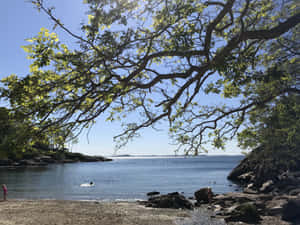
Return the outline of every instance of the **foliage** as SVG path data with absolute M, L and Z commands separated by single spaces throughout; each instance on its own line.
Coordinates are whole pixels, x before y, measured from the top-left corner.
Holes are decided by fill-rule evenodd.
M 300 123 L 299 92 L 300 82 L 300 77 L 299 73 L 300 69 L 300 61 L 299 56 L 300 42 L 296 40 L 299 35 L 299 29 L 294 29 L 293 32 L 289 32 L 289 39 L 282 38 L 276 42 L 272 42 L 269 46 L 269 55 L 266 55 L 264 64 L 269 65 L 268 71 L 255 79 L 255 89 L 252 91 L 260 98 L 265 98 L 269 96 L 277 91 L 282 92 L 281 96 L 277 94 L 274 100 L 265 104 L 261 107 L 258 107 L 249 113 L 249 122 L 246 128 L 238 135 L 241 147 L 256 147 L 260 145 L 272 152 L 281 150 L 279 149 L 297 149 L 300 145 L 300 137 L 299 133 Z
M 294 82 L 299 82 L 299 76 L 276 67 L 276 62 L 280 61 L 280 52 L 297 42 L 300 18 L 299 6 L 292 0 L 287 1 L 249 0 L 208 1 L 174 0 L 165 1 L 157 0 L 142 1 L 132 0 L 84 0 L 89 6 L 89 23 L 82 25 L 83 35 L 72 33 L 55 15 L 54 8 L 47 7 L 43 0 L 33 0 L 32 3 L 51 18 L 57 26 L 65 31 L 80 44 L 76 50 L 70 49 L 59 40 L 56 34 L 42 27 L 38 35 L 28 40 L 30 44 L 23 47 L 32 61 L 30 74 L 23 78 L 12 75 L 2 80 L 6 86 L 1 92 L 3 97 L 9 99 L 11 107 L 16 113 L 21 112 L 44 131 L 63 128 L 68 131 L 78 131 L 93 124 L 96 118 L 108 112 L 107 120 L 111 121 L 119 119 L 125 122 L 130 113 L 141 115 L 135 121 L 124 124 L 124 132 L 116 137 L 121 147 L 130 139 L 136 137 L 140 130 L 147 127 L 153 127 L 162 120 L 167 120 L 170 125 L 170 134 L 176 144 L 187 152 L 197 153 L 206 141 L 212 141 L 216 147 L 224 147 L 224 141 L 235 136 L 253 117 L 253 112 L 265 105 L 272 105 L 277 98 L 288 93 L 300 91 Z M 205 98 L 219 96 L 226 102 L 233 98 L 232 104 L 207 104 Z M 290 69 L 299 65 L 298 52 L 284 64 Z M 270 46 L 276 42 L 281 42 L 282 46 L 270 54 Z
M 276 100 L 274 104 L 256 111 L 251 114 L 251 119 L 255 125 L 248 128 L 249 129 L 244 129 L 239 135 L 243 147 L 256 147 L 257 145 L 270 146 L 267 148 L 274 149 L 280 149 L 285 146 L 294 149 L 300 147 L 300 100 L 299 95 L 292 94 L 283 96 Z
M 23 129 L 23 125 L 20 120 L 17 124 L 12 120 L 9 114 L 9 110 L 1 106 L 0 111 L 0 154 L 1 158 L 19 158 L 25 150 L 25 146 L 27 142 L 29 142 L 30 138 L 29 133 L 25 132 L 25 129 Z
M 64 149 L 65 140 L 65 136 L 63 130 L 54 130 L 55 132 L 50 133 L 50 131 L 42 133 L 37 132 L 39 129 L 32 123 L 29 121 L 24 119 L 22 115 L 16 115 L 11 113 L 8 109 L 4 107 L 0 107 L 0 158 L 19 159 L 29 157 L 36 155 L 38 150 L 42 150 L 47 151 L 58 149 Z M 60 134 L 60 136 L 57 135 Z

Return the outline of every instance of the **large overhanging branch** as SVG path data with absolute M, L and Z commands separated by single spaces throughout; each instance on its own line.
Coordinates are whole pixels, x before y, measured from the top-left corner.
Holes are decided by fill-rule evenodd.
M 230 77 L 244 79 L 242 83 L 248 83 L 246 71 L 250 66 L 255 68 L 260 62 L 257 56 L 265 50 L 263 44 L 272 39 L 276 39 L 289 32 L 300 23 L 300 13 L 293 14 L 288 18 L 277 19 L 283 22 L 269 24 L 271 20 L 268 16 L 264 17 L 259 14 L 258 3 L 247 0 L 240 2 L 230 0 L 225 3 L 216 1 L 200 2 L 184 1 L 177 5 L 172 1 L 156 1 L 150 2 L 157 7 L 150 10 L 145 4 L 141 4 L 142 10 L 133 10 L 124 14 L 124 9 L 120 9 L 120 19 L 114 15 L 106 15 L 105 24 L 101 24 L 101 20 L 95 26 L 98 30 L 93 31 L 92 37 L 88 36 L 84 38 L 74 33 L 55 17 L 52 9 L 47 8 L 42 0 L 31 1 L 51 18 L 55 24 L 80 43 L 80 49 L 76 51 L 71 51 L 57 44 L 51 44 L 53 40 L 46 39 L 43 50 L 34 52 L 32 57 L 38 62 L 43 57 L 50 62 L 47 66 L 51 66 L 55 68 L 51 73 L 43 71 L 41 65 L 38 71 L 32 72 L 26 79 L 32 84 L 27 84 L 25 79 L 18 82 L 19 88 L 13 87 L 9 96 L 19 95 L 21 89 L 25 94 L 14 102 L 15 109 L 23 111 L 26 116 L 31 117 L 45 129 L 55 125 L 76 127 L 85 126 L 109 110 L 117 109 L 117 113 L 141 112 L 144 116 L 143 120 L 138 124 L 132 125 L 117 137 L 133 137 L 136 132 L 146 127 L 151 127 L 160 120 L 167 119 L 171 127 L 175 121 L 190 110 L 195 100 L 200 101 L 202 92 L 211 80 L 224 79 Z M 242 120 L 250 108 L 254 107 L 257 102 L 252 102 L 247 105 L 224 112 L 220 110 L 211 110 L 208 117 L 199 122 L 193 127 L 192 131 L 200 127 L 203 131 L 194 136 L 193 140 L 200 139 L 192 148 L 198 149 L 207 130 L 219 127 L 217 123 L 232 114 L 240 114 Z M 225 72 L 222 67 L 227 66 L 237 70 L 244 58 L 244 64 L 241 70 L 246 78 Z M 235 133 L 239 127 L 226 122 L 221 126 L 221 130 L 227 130 L 224 135 L 231 132 Z M 123 15 L 127 15 L 131 23 L 136 22 L 132 27 L 121 21 Z M 146 15 L 151 15 L 142 22 L 137 19 L 133 21 L 134 13 L 142 18 Z M 101 14 L 106 8 L 100 8 L 98 3 L 94 8 L 96 13 Z M 55 77 L 40 85 L 37 80 L 47 80 L 47 75 Z M 104 27 L 101 31 L 101 25 L 112 25 L 113 28 Z M 42 107 L 47 112 L 36 112 Z M 33 85 L 39 86 L 39 90 L 32 89 Z M 37 50 L 41 41 L 34 45 Z M 223 113 L 214 119 L 208 118 Z M 112 24 L 107 24 L 110 18 Z M 262 5 L 267 3 L 261 0 Z M 196 119 L 187 118 L 191 121 Z M 144 25 L 140 27 L 135 24 Z M 97 18 L 96 14 L 92 18 Z M 43 100 L 38 99 L 43 96 Z

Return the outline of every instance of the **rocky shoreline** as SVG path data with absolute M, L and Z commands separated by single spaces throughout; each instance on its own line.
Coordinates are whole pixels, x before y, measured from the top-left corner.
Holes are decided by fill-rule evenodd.
M 195 197 L 188 199 L 177 192 L 161 195 L 157 192 L 153 196 L 151 192 L 148 200 L 139 202 L 147 207 L 160 208 L 169 208 L 178 209 L 195 210 L 204 209 L 209 210 L 211 214 L 211 218 L 214 218 L 227 224 L 262 224 L 283 225 L 294 224 L 292 225 L 300 224 L 300 194 L 296 195 L 289 195 L 285 194 L 279 195 L 261 193 L 253 194 L 238 192 L 222 194 L 213 194 L 211 198 L 204 194 L 208 188 L 203 188 L 195 192 Z M 200 192 L 204 193 L 202 195 L 196 194 Z
M 27 157 L 24 158 L 19 160 L 5 159 L 0 159 L 0 167 L 5 167 L 9 168 L 35 166 L 46 166 L 50 164 L 63 163 L 89 162 L 101 162 L 112 161 L 112 159 L 101 156 L 90 156 L 79 153 L 65 152 L 56 153 L 58 152 L 54 153 L 50 153 L 40 154 L 35 156 Z
M 148 207 L 163 208 L 174 208 L 191 209 L 196 210 L 200 208 L 205 208 L 211 212 L 211 217 L 219 219 L 228 224 L 255 224 L 286 225 L 290 224 L 295 225 L 300 225 L 300 164 L 296 165 L 293 170 L 279 168 L 275 166 L 263 164 L 255 160 L 251 157 L 244 158 L 239 165 L 229 174 L 228 178 L 243 187 L 243 191 L 239 192 L 220 194 L 214 194 L 210 188 L 205 187 L 195 191 L 194 196 L 188 199 L 183 195 L 176 192 L 165 195 L 159 195 L 159 192 L 152 192 L 148 193 L 149 197 L 148 201 L 141 203 Z

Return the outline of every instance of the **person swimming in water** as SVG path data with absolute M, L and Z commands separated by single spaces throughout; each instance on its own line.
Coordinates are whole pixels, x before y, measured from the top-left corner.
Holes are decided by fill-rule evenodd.
M 95 185 L 94 182 L 91 181 L 90 183 L 84 183 L 79 186 L 83 187 L 91 187 Z

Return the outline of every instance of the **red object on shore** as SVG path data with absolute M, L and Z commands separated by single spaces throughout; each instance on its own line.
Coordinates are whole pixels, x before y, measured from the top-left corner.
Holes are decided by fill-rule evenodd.
M 7 190 L 7 186 L 4 184 L 2 184 L 3 194 L 3 198 L 5 202 L 6 200 L 6 196 L 8 191 Z

